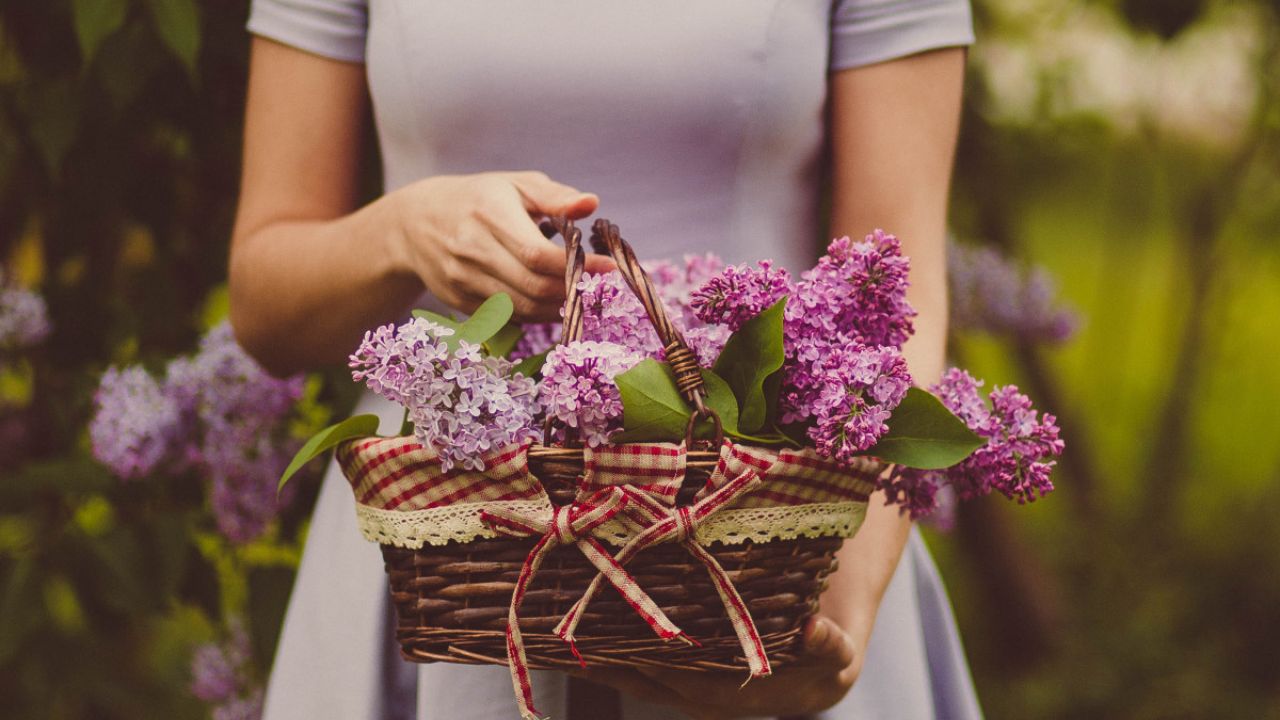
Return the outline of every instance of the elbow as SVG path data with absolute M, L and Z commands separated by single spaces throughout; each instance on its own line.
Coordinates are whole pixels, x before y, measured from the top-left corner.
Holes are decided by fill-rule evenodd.
M 231 303 L 230 320 L 235 339 L 244 351 L 265 371 L 270 375 L 277 378 L 287 378 L 307 369 L 294 357 L 290 357 L 280 340 L 278 334 L 272 333 L 261 325 L 250 307 L 233 299 Z
M 233 243 L 233 250 L 230 258 L 228 284 L 229 306 L 229 318 L 236 343 L 269 374 L 278 378 L 288 377 L 306 370 L 296 353 L 289 352 L 289 344 L 281 340 L 287 335 L 272 325 L 271 313 L 265 311 L 266 298 L 259 297 L 260 293 L 256 291 L 247 267 L 243 252 L 236 253 L 237 246 L 243 249 L 243 243 Z

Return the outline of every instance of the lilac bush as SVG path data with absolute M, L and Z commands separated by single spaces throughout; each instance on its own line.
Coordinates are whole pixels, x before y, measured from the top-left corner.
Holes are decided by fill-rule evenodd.
M 214 706 L 211 715 L 214 720 L 256 720 L 262 716 L 263 690 L 249 686 L 251 658 L 249 636 L 239 623 L 233 623 L 228 639 L 221 643 L 208 643 L 198 647 L 192 656 L 190 692 L 197 698 Z
M 1013 385 L 995 388 L 984 400 L 979 391 L 982 384 L 963 370 L 952 368 L 931 389 L 946 406 L 987 442 L 959 464 L 943 470 L 917 470 L 901 467 L 886 484 L 886 493 L 914 517 L 925 515 L 935 509 L 937 489 L 947 484 L 962 501 L 998 491 L 1021 504 L 1033 501 L 1053 490 L 1050 473 L 1064 447 L 1053 415 L 1036 413 L 1030 400 Z
M 51 331 L 46 303 L 42 297 L 36 293 L 11 284 L 0 273 L 0 350 L 20 350 L 37 344 L 46 338 Z
M 623 409 L 620 391 L 614 380 L 617 375 L 630 369 L 644 358 L 643 354 L 616 343 L 585 341 L 559 346 L 550 352 L 543 370 L 541 398 L 548 417 L 576 430 L 584 443 L 591 447 L 597 447 L 608 442 L 611 433 L 621 428 Z
M 991 247 L 975 247 L 951 242 L 948 249 L 948 272 L 950 288 L 950 322 L 953 330 L 970 330 L 1015 337 L 1034 342 L 1060 343 L 1072 338 L 1079 325 L 1079 317 L 1072 309 L 1060 306 L 1052 277 L 1041 267 L 1022 268 Z
M 514 364 L 507 359 L 483 356 L 481 346 L 463 341 L 452 351 L 446 341 L 454 331 L 423 318 L 415 318 L 400 326 L 386 325 L 369 332 L 350 360 L 353 378 L 384 397 L 406 407 L 418 440 L 438 454 L 445 471 L 457 465 L 474 470 L 483 470 L 482 454 L 497 447 L 539 439 L 534 417 L 541 411 L 535 380 L 512 372 Z
M 303 390 L 303 377 L 280 379 L 268 375 L 236 342 L 228 322 L 209 330 L 194 356 L 177 358 L 169 363 L 162 383 L 140 366 L 107 369 L 95 397 L 96 411 L 89 428 L 95 457 L 122 479 L 134 479 L 162 471 L 196 470 L 209 484 L 211 508 L 220 532 L 234 543 L 246 543 L 261 535 L 287 498 L 277 498 L 276 483 L 297 445 L 287 434 L 287 422 Z
M 179 404 L 143 367 L 136 366 L 120 369 L 112 367 L 104 373 L 94 399 L 97 410 L 88 428 L 94 456 L 121 479 L 130 480 L 146 476 L 159 468 L 162 464 L 175 458 L 183 436 L 184 425 Z

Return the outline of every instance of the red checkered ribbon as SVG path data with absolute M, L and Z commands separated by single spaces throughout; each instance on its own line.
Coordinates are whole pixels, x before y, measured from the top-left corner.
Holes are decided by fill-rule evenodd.
M 772 672 L 764 647 L 748 609 L 724 570 L 710 553 L 698 543 L 695 535 L 698 525 L 704 520 L 759 486 L 762 481 L 756 471 L 748 467 L 732 478 L 716 485 L 715 489 L 689 507 L 670 507 L 631 487 L 622 488 L 630 501 L 624 510 L 646 528 L 632 538 L 613 559 L 623 566 L 644 549 L 654 545 L 669 542 L 679 542 L 705 566 L 720 597 L 747 659 L 751 677 L 767 676 Z M 569 644 L 574 643 L 574 634 L 588 604 L 599 590 L 602 575 L 597 575 L 589 585 L 584 595 L 569 611 L 554 630 Z
M 533 703 L 531 683 L 523 641 L 518 622 L 518 612 L 530 583 L 550 549 L 560 545 L 575 544 L 583 554 L 618 591 L 624 599 L 662 639 L 688 639 L 590 533 L 614 518 L 628 506 L 630 499 L 622 487 L 614 486 L 599 490 L 584 500 L 565 507 L 553 507 L 548 521 L 504 508 L 481 511 L 481 520 L 496 532 L 517 537 L 536 536 L 540 538 L 526 558 L 516 583 L 509 609 L 506 637 L 509 665 L 521 715 L 526 719 L 539 717 Z M 571 640 L 569 645 L 580 662 L 584 662 Z

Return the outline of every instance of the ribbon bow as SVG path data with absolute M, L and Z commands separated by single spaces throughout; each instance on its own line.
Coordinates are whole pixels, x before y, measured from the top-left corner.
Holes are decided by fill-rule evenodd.
M 624 599 L 660 637 L 667 640 L 680 639 L 691 642 L 590 533 L 624 511 L 635 497 L 615 486 L 597 492 L 569 506 L 552 508 L 550 518 L 545 520 L 505 508 L 498 508 L 482 511 L 479 518 L 496 532 L 515 537 L 539 536 L 538 541 L 525 559 L 514 589 L 508 615 L 506 637 L 509 665 L 521 714 L 526 720 L 539 717 L 533 705 L 531 684 L 523 640 L 518 623 L 518 611 L 531 581 L 549 551 L 556 546 L 575 544 L 598 571 L 597 580 L 603 576 L 617 589 Z M 584 663 L 574 644 L 570 640 L 570 646 L 580 663 Z
M 668 542 L 679 542 L 705 566 L 720 597 L 747 659 L 751 678 L 771 675 L 769 662 L 757 629 L 743 601 L 721 565 L 696 539 L 696 530 L 700 523 L 742 495 L 757 487 L 763 481 L 753 469 L 747 469 L 691 506 L 670 508 L 632 487 L 621 487 L 629 501 L 624 510 L 646 528 L 628 542 L 613 560 L 621 567 L 641 551 L 653 545 Z M 575 631 L 589 602 L 599 590 L 603 571 L 592 580 L 582 598 L 578 600 L 556 627 L 555 632 L 572 647 Z

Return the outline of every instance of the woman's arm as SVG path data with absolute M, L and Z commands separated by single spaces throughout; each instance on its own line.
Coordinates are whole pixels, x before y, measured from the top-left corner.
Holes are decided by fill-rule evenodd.
M 916 333 L 904 350 L 917 383 L 928 384 L 941 377 L 946 330 L 945 219 L 950 176 L 958 126 L 964 50 L 948 49 L 840 72 L 831 78 L 831 119 L 834 195 L 831 234 L 859 237 L 878 227 L 897 234 L 911 260 L 910 300 L 917 310 Z M 895 509 L 874 498 L 863 527 L 839 552 L 840 565 L 822 598 L 820 617 L 812 620 L 804 635 L 806 659 L 776 671 L 773 676 L 741 686 L 741 676 L 657 669 L 624 670 L 594 669 L 584 675 L 656 703 L 673 706 L 699 720 L 715 720 L 745 716 L 803 715 L 827 709 L 844 697 L 859 676 L 878 607 L 904 547 L 910 525 Z
M 521 318 L 554 318 L 563 297 L 564 251 L 543 237 L 530 216 L 564 213 L 578 218 L 595 210 L 596 198 L 532 172 L 430 177 L 356 208 L 360 139 L 368 109 L 364 66 L 326 59 L 262 38 L 254 38 L 251 54 L 241 191 L 232 243 L 230 265 L 231 318 L 240 343 L 270 370 L 281 374 L 341 360 L 355 347 L 364 330 L 400 317 L 426 288 L 452 307 L 468 312 L 492 293 L 509 292 Z M 613 267 L 608 260 L 592 256 L 588 269 L 597 272 Z
M 965 50 L 953 48 L 841 72 L 831 79 L 831 131 L 833 154 L 833 204 L 830 235 L 858 237 L 880 227 L 898 236 L 912 265 L 908 298 L 918 312 L 914 335 L 903 349 L 917 385 L 928 385 L 940 379 L 944 364 L 947 315 L 946 268 L 946 217 L 951 173 L 958 130 Z M 850 633 L 857 649 L 854 666 L 860 666 L 880 601 L 901 555 L 911 523 L 878 495 L 873 498 L 863 528 L 838 552 L 840 570 L 832 576 L 820 610 Z

